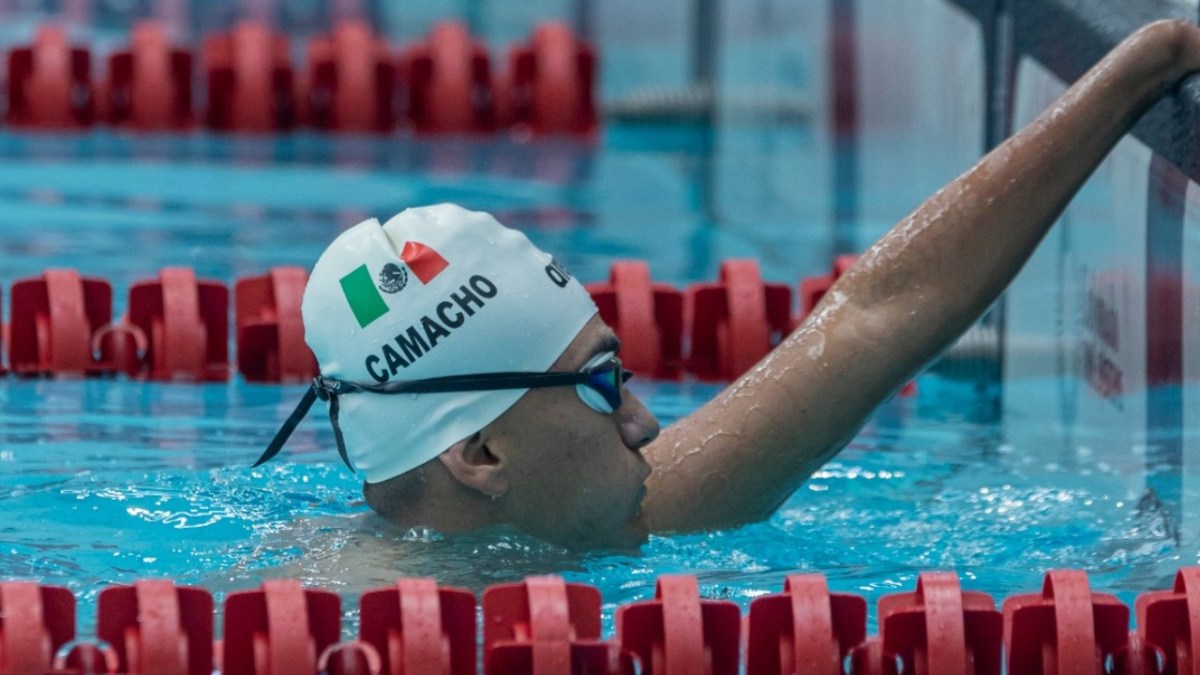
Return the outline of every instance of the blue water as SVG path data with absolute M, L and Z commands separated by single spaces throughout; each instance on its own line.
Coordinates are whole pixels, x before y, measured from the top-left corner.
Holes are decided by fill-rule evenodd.
M 38 274 L 48 265 L 71 266 L 107 278 L 120 290 L 170 264 L 192 266 L 199 274 L 227 281 L 285 263 L 310 267 L 326 244 L 340 231 L 370 216 L 385 217 L 411 205 L 449 201 L 492 212 L 506 224 L 526 231 L 538 246 L 554 251 L 582 279 L 603 279 L 612 260 L 628 257 L 648 258 L 655 277 L 679 283 L 711 279 L 721 259 L 755 255 L 769 278 L 794 281 L 800 273 L 825 272 L 831 252 L 827 226 L 805 227 L 805 221 L 824 219 L 825 212 L 809 213 L 812 202 L 829 203 L 820 191 L 825 175 L 800 176 L 820 183 L 803 199 L 783 199 L 767 184 L 748 198 L 729 184 L 774 173 L 776 163 L 817 150 L 817 141 L 807 129 L 729 130 L 720 136 L 727 149 L 704 148 L 713 141 L 699 128 L 650 128 L 614 129 L 596 143 L 556 139 L 524 144 L 498 138 L 428 141 L 300 134 L 270 138 L 235 138 L 208 136 L 130 137 L 101 132 L 77 136 L 0 133 L 0 223 L 5 228 L 0 250 L 5 262 L 0 274 L 6 281 Z M 767 138 L 781 146 L 752 152 L 746 145 Z M 740 197 L 726 205 L 718 199 L 729 192 Z
M 217 593 L 253 587 L 264 578 L 291 577 L 344 594 L 349 631 L 357 594 L 403 575 L 423 575 L 475 590 L 535 573 L 557 573 L 602 589 L 608 619 L 617 604 L 652 597 L 655 575 L 678 572 L 697 573 L 706 596 L 732 599 L 746 608 L 753 598 L 779 590 L 786 573 L 824 571 L 833 589 L 869 597 L 913 588 L 918 571 L 954 568 L 967 587 L 997 596 L 1037 591 L 1043 571 L 1060 566 L 1087 569 L 1096 588 L 1116 592 L 1129 603 L 1137 592 L 1164 585 L 1185 556 L 1164 513 L 1121 496 L 1120 473 L 1138 467 L 1067 467 L 1033 448 L 1010 447 L 988 414 L 989 406 L 972 388 L 926 376 L 916 397 L 893 400 L 883 407 L 857 439 L 764 523 L 704 534 L 653 538 L 637 553 L 577 555 L 507 530 L 451 539 L 426 531 L 399 531 L 377 520 L 361 502 L 358 485 L 329 450 L 333 441 L 327 426 L 310 420 L 294 438 L 287 460 L 253 470 L 248 467 L 301 391 L 296 387 L 160 384 L 123 381 L 8 381 L 0 392 L 0 489 L 8 515 L 0 529 L 0 576 L 30 578 L 71 587 L 81 599 L 80 628 L 91 625 L 95 594 L 105 585 L 156 576 L 204 586 Z M 713 385 L 634 383 L 634 389 L 668 423 L 715 393 Z
M 1054 420 L 996 421 L 996 389 L 924 375 L 917 396 L 888 401 L 851 445 L 763 523 L 703 534 L 652 538 L 639 552 L 574 554 L 506 530 L 449 539 L 431 531 L 398 531 L 368 513 L 357 484 L 336 459 L 331 432 L 319 415 L 310 418 L 292 440 L 285 461 L 248 468 L 300 396 L 302 388 L 244 384 L 155 384 L 123 380 L 2 380 L 0 389 L 0 485 L 6 516 L 0 523 L 0 575 L 69 586 L 81 600 L 80 631 L 91 629 L 96 593 L 107 584 L 161 576 L 223 593 L 253 587 L 265 578 L 292 577 L 342 593 L 351 631 L 357 594 L 403 575 L 423 575 L 475 590 L 535 573 L 557 573 L 601 588 L 607 621 L 618 604 L 652 597 L 656 574 L 695 572 L 705 595 L 734 600 L 745 610 L 753 598 L 779 590 L 790 572 L 824 571 L 832 589 L 876 598 L 913 587 L 919 571 L 954 568 L 967 588 L 1004 596 L 1038 590 L 1044 571 L 1065 566 L 1090 571 L 1094 587 L 1131 602 L 1137 592 L 1167 586 L 1176 567 L 1197 560 L 1168 510 L 1126 487 L 1147 470 L 1133 437 L 1127 464 L 1089 462 L 1085 429 L 1064 428 Z M 48 267 L 69 266 L 112 281 L 120 313 L 126 288 L 165 265 L 186 265 L 226 283 L 278 264 L 310 265 L 335 233 L 369 216 L 385 217 L 406 206 L 448 200 L 490 210 L 553 252 L 585 281 L 602 279 L 615 258 L 648 259 L 656 278 L 679 285 L 712 277 L 724 257 L 755 256 L 769 279 L 792 283 L 827 267 L 831 232 L 813 197 L 776 199 L 769 187 L 721 207 L 706 191 L 733 155 L 746 175 L 763 175 L 814 140 L 803 128 L 732 129 L 713 140 L 694 128 L 614 128 L 595 143 L 338 139 L 305 134 L 275 139 L 233 139 L 208 136 L 133 138 L 103 133 L 74 136 L 0 135 L 0 281 L 5 286 Z M 716 385 L 634 381 L 633 388 L 666 423 L 685 415 L 716 393 Z M 1007 396 L 1060 382 L 1007 382 Z M 776 138 L 753 153 L 738 150 Z

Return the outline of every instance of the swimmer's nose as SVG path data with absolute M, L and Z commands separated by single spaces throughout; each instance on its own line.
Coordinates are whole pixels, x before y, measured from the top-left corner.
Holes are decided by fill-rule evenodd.
M 657 419 L 642 403 L 638 398 L 627 391 L 623 395 L 623 402 L 621 407 L 618 411 L 618 421 L 621 438 L 625 445 L 632 450 L 638 451 L 653 441 L 659 435 L 660 427 Z

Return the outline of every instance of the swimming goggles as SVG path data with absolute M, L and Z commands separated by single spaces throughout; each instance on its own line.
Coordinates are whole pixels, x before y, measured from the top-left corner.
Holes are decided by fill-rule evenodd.
M 622 367 L 621 360 L 610 351 L 593 357 L 579 372 L 498 372 L 467 375 L 456 375 L 405 381 L 394 381 L 381 384 L 364 384 L 323 376 L 317 376 L 295 409 L 253 466 L 257 467 L 275 457 L 318 398 L 329 402 L 329 413 L 339 454 L 344 463 L 353 471 L 339 424 L 339 397 L 346 394 L 365 393 L 390 395 L 395 394 L 439 393 L 525 389 L 566 386 L 575 386 L 580 399 L 591 409 L 603 414 L 610 414 L 622 406 L 622 385 L 634 374 Z

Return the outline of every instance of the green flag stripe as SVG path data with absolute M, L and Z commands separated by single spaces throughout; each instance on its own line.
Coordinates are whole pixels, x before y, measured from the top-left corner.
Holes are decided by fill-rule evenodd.
M 340 283 L 344 294 L 360 326 L 364 328 L 387 312 L 388 306 L 376 288 L 367 266 L 364 264 L 340 279 Z

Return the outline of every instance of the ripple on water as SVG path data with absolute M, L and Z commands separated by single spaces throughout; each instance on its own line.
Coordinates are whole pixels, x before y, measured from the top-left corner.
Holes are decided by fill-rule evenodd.
M 95 593 L 106 584 L 159 576 L 204 586 L 219 594 L 256 585 L 266 578 L 289 577 L 343 593 L 350 613 L 363 589 L 389 585 L 398 575 L 428 576 L 478 592 L 490 584 L 518 581 L 529 574 L 555 573 L 602 589 L 607 626 L 617 605 L 652 598 L 658 574 L 696 573 L 704 595 L 731 599 L 746 609 L 754 598 L 779 590 L 788 573 L 824 572 L 832 590 L 864 594 L 873 603 L 881 594 L 911 589 L 920 570 L 955 569 L 968 589 L 987 591 L 997 597 L 1039 589 L 1044 570 L 1068 566 L 1090 571 L 1095 586 L 1123 593 L 1165 585 L 1176 565 L 1200 559 L 1194 548 L 1182 549 L 1170 506 L 1128 491 L 1129 467 L 1098 462 L 1082 450 L 1078 460 L 1024 447 L 978 415 L 970 400 L 897 399 L 884 406 L 848 448 L 819 471 L 765 522 L 714 532 L 653 537 L 638 551 L 575 553 L 506 529 L 450 538 L 430 530 L 396 530 L 369 513 L 361 500 L 360 483 L 340 466 L 326 425 L 308 425 L 286 458 L 255 469 L 247 468 L 293 403 L 290 392 L 231 387 L 188 395 L 182 387 L 160 395 L 145 394 L 140 384 L 113 382 L 109 398 L 147 399 L 173 412 L 150 422 L 107 410 L 77 424 L 88 431 L 41 427 L 26 416 L 38 414 L 37 404 L 11 395 L 0 406 L 0 415 L 26 421 L 4 431 L 0 493 L 10 517 L 0 533 L 0 574 L 66 584 L 82 598 L 81 625 L 86 631 Z M 641 383 L 638 392 L 668 422 L 688 414 L 716 391 L 708 385 Z M 62 395 L 49 404 L 66 420 L 87 396 Z M 206 416 L 202 425 L 181 412 L 194 409 Z M 46 433 L 62 434 L 43 451 Z M 722 482 L 700 487 L 719 493 Z

